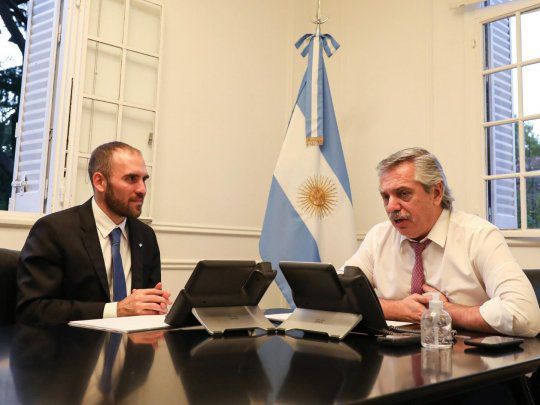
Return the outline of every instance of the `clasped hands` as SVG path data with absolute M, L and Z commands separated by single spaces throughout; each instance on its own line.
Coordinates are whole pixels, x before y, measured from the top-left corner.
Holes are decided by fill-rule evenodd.
M 451 315 L 453 327 L 467 329 L 487 333 L 496 333 L 498 332 L 485 321 L 480 312 L 479 306 L 467 306 L 449 302 L 447 296 L 431 286 L 424 284 L 422 287 L 424 294 L 412 294 L 401 300 L 388 300 L 380 299 L 384 314 L 386 319 L 416 323 L 420 323 L 422 315 L 426 309 L 431 298 L 428 293 L 437 291 L 440 295 L 440 300 L 443 301 L 444 309 Z
M 117 316 L 152 315 L 167 314 L 167 306 L 171 304 L 170 299 L 170 293 L 164 290 L 161 282 L 158 282 L 154 288 L 144 289 L 133 289 L 131 294 L 117 304 Z
M 403 320 L 406 321 L 416 323 L 420 323 L 421 316 L 428 306 L 431 299 L 430 295 L 425 293 L 438 292 L 440 295 L 440 300 L 446 303 L 449 302 L 448 298 L 442 293 L 438 290 L 426 284 L 425 283 L 422 287 L 424 294 L 412 294 L 401 300 Z

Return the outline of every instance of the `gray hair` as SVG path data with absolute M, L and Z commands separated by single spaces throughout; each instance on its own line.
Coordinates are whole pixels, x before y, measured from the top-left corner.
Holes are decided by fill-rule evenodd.
M 442 167 L 438 159 L 428 151 L 422 148 L 414 147 L 401 150 L 392 154 L 380 162 L 377 166 L 378 175 L 380 177 L 389 170 L 394 168 L 406 162 L 413 162 L 415 169 L 415 180 L 421 183 L 426 192 L 430 192 L 433 186 L 441 182 L 443 187 L 442 208 L 451 210 L 454 199 Z

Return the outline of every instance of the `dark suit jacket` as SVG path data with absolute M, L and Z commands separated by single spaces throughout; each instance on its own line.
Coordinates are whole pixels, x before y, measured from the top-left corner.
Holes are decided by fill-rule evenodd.
M 18 296 L 16 312 L 17 320 L 25 323 L 54 324 L 64 323 L 74 320 L 102 318 L 105 303 L 110 302 L 109 289 L 104 262 L 90 199 L 84 204 L 46 216 L 38 220 L 32 228 L 21 252 L 17 274 Z M 149 226 L 136 219 L 127 218 L 131 255 L 132 289 L 151 288 L 160 280 L 160 255 L 155 233 Z
M 100 376 L 103 371 L 103 365 L 98 364 L 99 357 L 107 348 L 107 333 L 80 328 L 58 327 L 38 327 L 19 324 L 14 328 L 9 328 L 10 332 L 14 331 L 11 347 L 7 344 L 10 354 L 10 367 L 16 389 L 17 403 L 26 404 L 81 404 L 88 389 L 92 389 L 96 379 L 92 380 L 92 372 Z M 129 338 L 125 350 L 124 361 L 118 376 L 110 402 L 100 397 L 93 398 L 90 396 L 86 398 L 88 403 L 104 404 L 120 402 L 145 383 L 153 363 L 155 350 L 151 344 L 135 344 Z M 115 362 L 120 361 L 117 355 Z
M 79 328 L 61 327 L 45 328 L 19 324 L 13 330 L 15 331 L 11 345 L 9 364 L 15 387 L 17 402 L 23 404 L 81 404 L 89 382 L 106 339 L 106 333 L 98 331 Z

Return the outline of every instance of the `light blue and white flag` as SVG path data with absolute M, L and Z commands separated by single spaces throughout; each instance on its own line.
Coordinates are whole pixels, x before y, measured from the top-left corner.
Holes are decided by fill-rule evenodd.
M 308 56 L 308 64 L 289 123 L 286 135 L 273 176 L 259 247 L 261 259 L 272 262 L 273 268 L 278 270 L 276 281 L 289 304 L 294 308 L 291 291 L 278 266 L 279 261 L 307 261 L 332 263 L 338 267 L 355 252 L 356 244 L 355 230 L 351 191 L 324 63 L 323 51 L 329 58 L 340 45 L 329 35 L 307 34 L 300 38 L 295 45 L 301 52 L 302 56 Z

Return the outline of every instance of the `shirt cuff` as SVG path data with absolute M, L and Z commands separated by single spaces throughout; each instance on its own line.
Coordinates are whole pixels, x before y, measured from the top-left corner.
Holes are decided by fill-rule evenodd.
M 513 316 L 504 305 L 500 297 L 494 297 L 480 306 L 480 313 L 484 320 L 493 328 L 500 333 L 512 335 L 514 334 L 513 327 Z
M 103 318 L 110 318 L 117 317 L 117 302 L 111 302 L 105 304 L 103 314 Z

